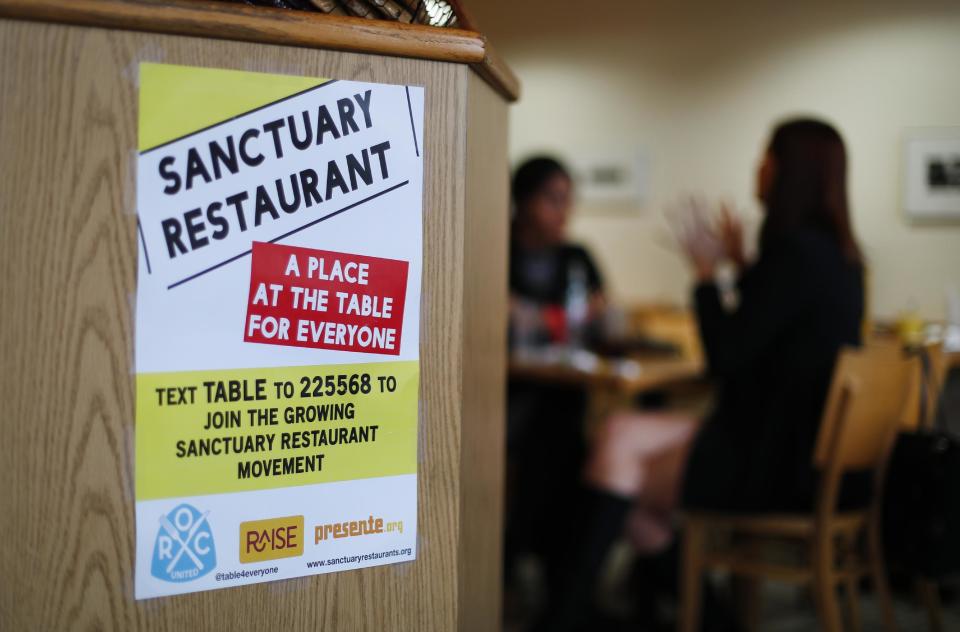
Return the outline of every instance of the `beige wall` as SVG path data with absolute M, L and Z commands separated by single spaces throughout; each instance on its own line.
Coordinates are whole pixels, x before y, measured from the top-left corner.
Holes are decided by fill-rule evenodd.
M 755 226 L 760 216 L 752 195 L 753 170 L 773 121 L 796 112 L 814 114 L 835 122 L 845 135 L 851 157 L 850 186 L 855 225 L 871 265 L 873 314 L 889 317 L 912 305 L 928 317 L 943 317 L 945 284 L 960 284 L 960 225 L 914 226 L 903 218 L 900 207 L 900 141 L 906 127 L 960 125 L 960 2 L 866 3 L 838 8 L 835 2 L 808 2 L 803 9 L 780 3 L 675 3 L 485 0 L 471 4 L 480 25 L 522 77 L 523 100 L 511 110 L 511 155 L 514 161 L 541 149 L 567 155 L 586 149 L 624 146 L 642 148 L 651 160 L 649 195 L 644 208 L 615 212 L 581 208 L 572 225 L 573 236 L 592 248 L 604 269 L 615 297 L 630 301 L 687 301 L 688 272 L 671 247 L 661 211 L 669 202 L 688 192 L 733 200 Z

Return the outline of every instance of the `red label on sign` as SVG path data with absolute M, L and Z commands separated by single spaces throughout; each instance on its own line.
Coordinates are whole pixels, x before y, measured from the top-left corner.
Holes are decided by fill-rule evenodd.
M 253 242 L 251 276 L 244 339 L 248 342 L 394 355 L 399 355 L 407 282 L 408 262 L 353 254 L 258 242 Z

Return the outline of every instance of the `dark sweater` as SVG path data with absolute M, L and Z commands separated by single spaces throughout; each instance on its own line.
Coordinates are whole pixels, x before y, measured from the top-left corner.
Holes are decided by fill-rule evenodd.
M 694 443 L 684 488 L 684 502 L 687 506 L 731 510 L 778 510 L 808 508 L 812 499 L 816 480 L 811 464 L 813 447 L 838 351 L 845 345 L 860 345 L 864 308 L 863 267 L 846 259 L 839 244 L 826 234 L 805 229 L 766 247 L 762 256 L 740 279 L 740 303 L 735 311 L 724 312 L 715 284 L 702 284 L 695 289 L 696 310 L 709 370 L 719 383 L 716 405 Z
M 534 251 L 525 250 L 513 242 L 510 249 L 509 274 L 509 285 L 511 293 L 530 301 L 543 305 L 563 305 L 568 287 L 570 283 L 569 274 L 572 266 L 580 266 L 584 271 L 588 288 L 591 292 L 602 291 L 603 283 L 599 270 L 586 249 L 576 244 L 565 244 Z

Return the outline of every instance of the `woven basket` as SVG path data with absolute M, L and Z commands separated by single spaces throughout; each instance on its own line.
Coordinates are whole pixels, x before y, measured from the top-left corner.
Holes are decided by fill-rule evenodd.
M 465 28 L 464 20 L 458 18 L 459 3 L 453 0 L 228 0 L 252 5 L 354 16 L 372 19 L 395 21 L 443 27 L 458 27 Z

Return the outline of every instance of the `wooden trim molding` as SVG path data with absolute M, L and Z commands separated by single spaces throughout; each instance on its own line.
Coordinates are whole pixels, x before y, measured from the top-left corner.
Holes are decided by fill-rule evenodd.
M 468 64 L 488 83 L 510 102 L 519 98 L 519 82 L 511 70 L 501 61 L 481 34 L 472 31 L 297 11 L 204 0 L 0 0 L 0 17 L 192 36 L 426 59 Z

